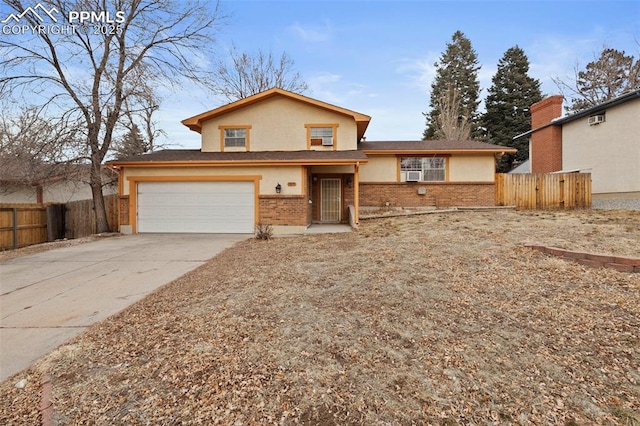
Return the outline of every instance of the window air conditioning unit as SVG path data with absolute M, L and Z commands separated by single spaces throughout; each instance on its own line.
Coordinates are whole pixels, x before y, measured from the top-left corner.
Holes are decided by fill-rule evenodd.
M 333 144 L 333 137 L 323 137 L 322 140 L 322 145 L 325 146 L 332 146 Z
M 421 172 L 419 171 L 407 171 L 406 174 L 406 181 L 409 182 L 417 182 L 421 180 Z
M 598 114 L 600 115 L 595 115 L 588 118 L 588 124 L 591 125 L 596 125 L 605 122 L 605 115 L 603 114 Z

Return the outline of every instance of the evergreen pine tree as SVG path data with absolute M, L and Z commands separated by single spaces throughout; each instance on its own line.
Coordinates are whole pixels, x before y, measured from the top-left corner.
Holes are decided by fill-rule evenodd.
M 129 156 L 143 154 L 152 150 L 151 148 L 142 135 L 137 125 L 134 124 L 130 130 L 119 140 L 115 144 L 115 159 L 121 159 Z
M 478 72 L 481 67 L 478 62 L 476 53 L 471 44 L 470 40 L 459 30 L 453 34 L 451 43 L 447 44 L 446 50 L 435 65 L 436 69 L 436 76 L 431 88 L 430 111 L 425 113 L 427 125 L 423 135 L 423 139 L 445 139 L 446 136 L 440 127 L 440 122 L 448 120 L 440 120 L 439 116 L 442 109 L 441 100 L 457 98 L 459 101 L 457 118 L 463 125 L 470 125 L 471 137 L 478 137 L 477 128 L 480 86 L 478 76 Z
M 496 74 L 492 77 L 492 85 L 488 90 L 488 94 L 485 101 L 486 111 L 482 118 L 482 123 L 488 142 L 500 145 L 514 147 L 519 151 L 514 154 L 506 154 L 497 161 L 497 172 L 508 172 L 515 163 L 527 160 L 529 156 L 529 146 L 526 137 L 513 142 L 513 136 L 526 132 L 531 129 L 529 107 L 543 98 L 538 80 L 528 76 L 529 66 L 529 61 L 523 50 L 517 46 L 507 50 L 499 61 Z

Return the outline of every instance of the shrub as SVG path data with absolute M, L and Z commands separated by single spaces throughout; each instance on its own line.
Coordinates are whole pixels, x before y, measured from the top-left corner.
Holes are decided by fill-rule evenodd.
M 256 230 L 255 234 L 256 239 L 263 240 L 270 240 L 273 236 L 273 227 L 269 224 L 264 225 L 265 224 L 260 224 L 260 223 L 256 225 Z

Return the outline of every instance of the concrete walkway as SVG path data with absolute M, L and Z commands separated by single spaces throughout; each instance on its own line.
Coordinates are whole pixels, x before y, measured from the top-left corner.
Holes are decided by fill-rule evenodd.
M 337 233 L 343 233 L 352 232 L 353 230 L 350 225 L 342 224 L 312 224 L 305 230 L 305 234 L 314 234 Z
M 226 248 L 250 236 L 247 235 L 148 234 L 109 238 L 22 257 L 0 263 L 0 381 L 26 368 L 58 346 L 79 334 L 87 327 L 112 315 L 139 300 L 154 290 L 194 269 Z

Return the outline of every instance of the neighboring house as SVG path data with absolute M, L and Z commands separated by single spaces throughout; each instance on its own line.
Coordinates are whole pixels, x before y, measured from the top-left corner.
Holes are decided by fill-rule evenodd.
M 562 107 L 563 97 L 559 95 L 551 96 L 531 106 L 532 130 L 515 138 L 530 136 L 530 151 L 531 173 L 568 172 L 591 172 L 593 198 L 640 198 L 640 90 L 635 90 L 578 113 L 562 117 Z
M 89 165 L 59 165 L 57 166 L 44 166 L 38 170 L 30 170 L 27 175 L 16 176 L 4 169 L 0 174 L 0 203 L 64 203 L 92 198 L 92 193 L 89 184 Z M 117 194 L 117 176 L 111 169 L 104 167 L 103 172 L 103 195 Z
M 165 232 L 253 233 L 256 224 L 270 224 L 277 233 L 301 233 L 312 223 L 357 223 L 359 206 L 393 206 L 410 207 L 434 205 L 440 207 L 494 205 L 495 156 L 514 149 L 472 141 L 362 142 L 371 117 L 363 114 L 280 89 L 272 89 L 184 120 L 183 124 L 202 135 L 202 149 L 165 150 L 110 162 L 109 166 L 119 170 L 120 214 L 120 231 L 124 233 Z
M 531 163 L 529 159 L 526 160 L 522 162 L 507 173 L 514 174 L 526 174 L 531 173 L 530 163 Z

